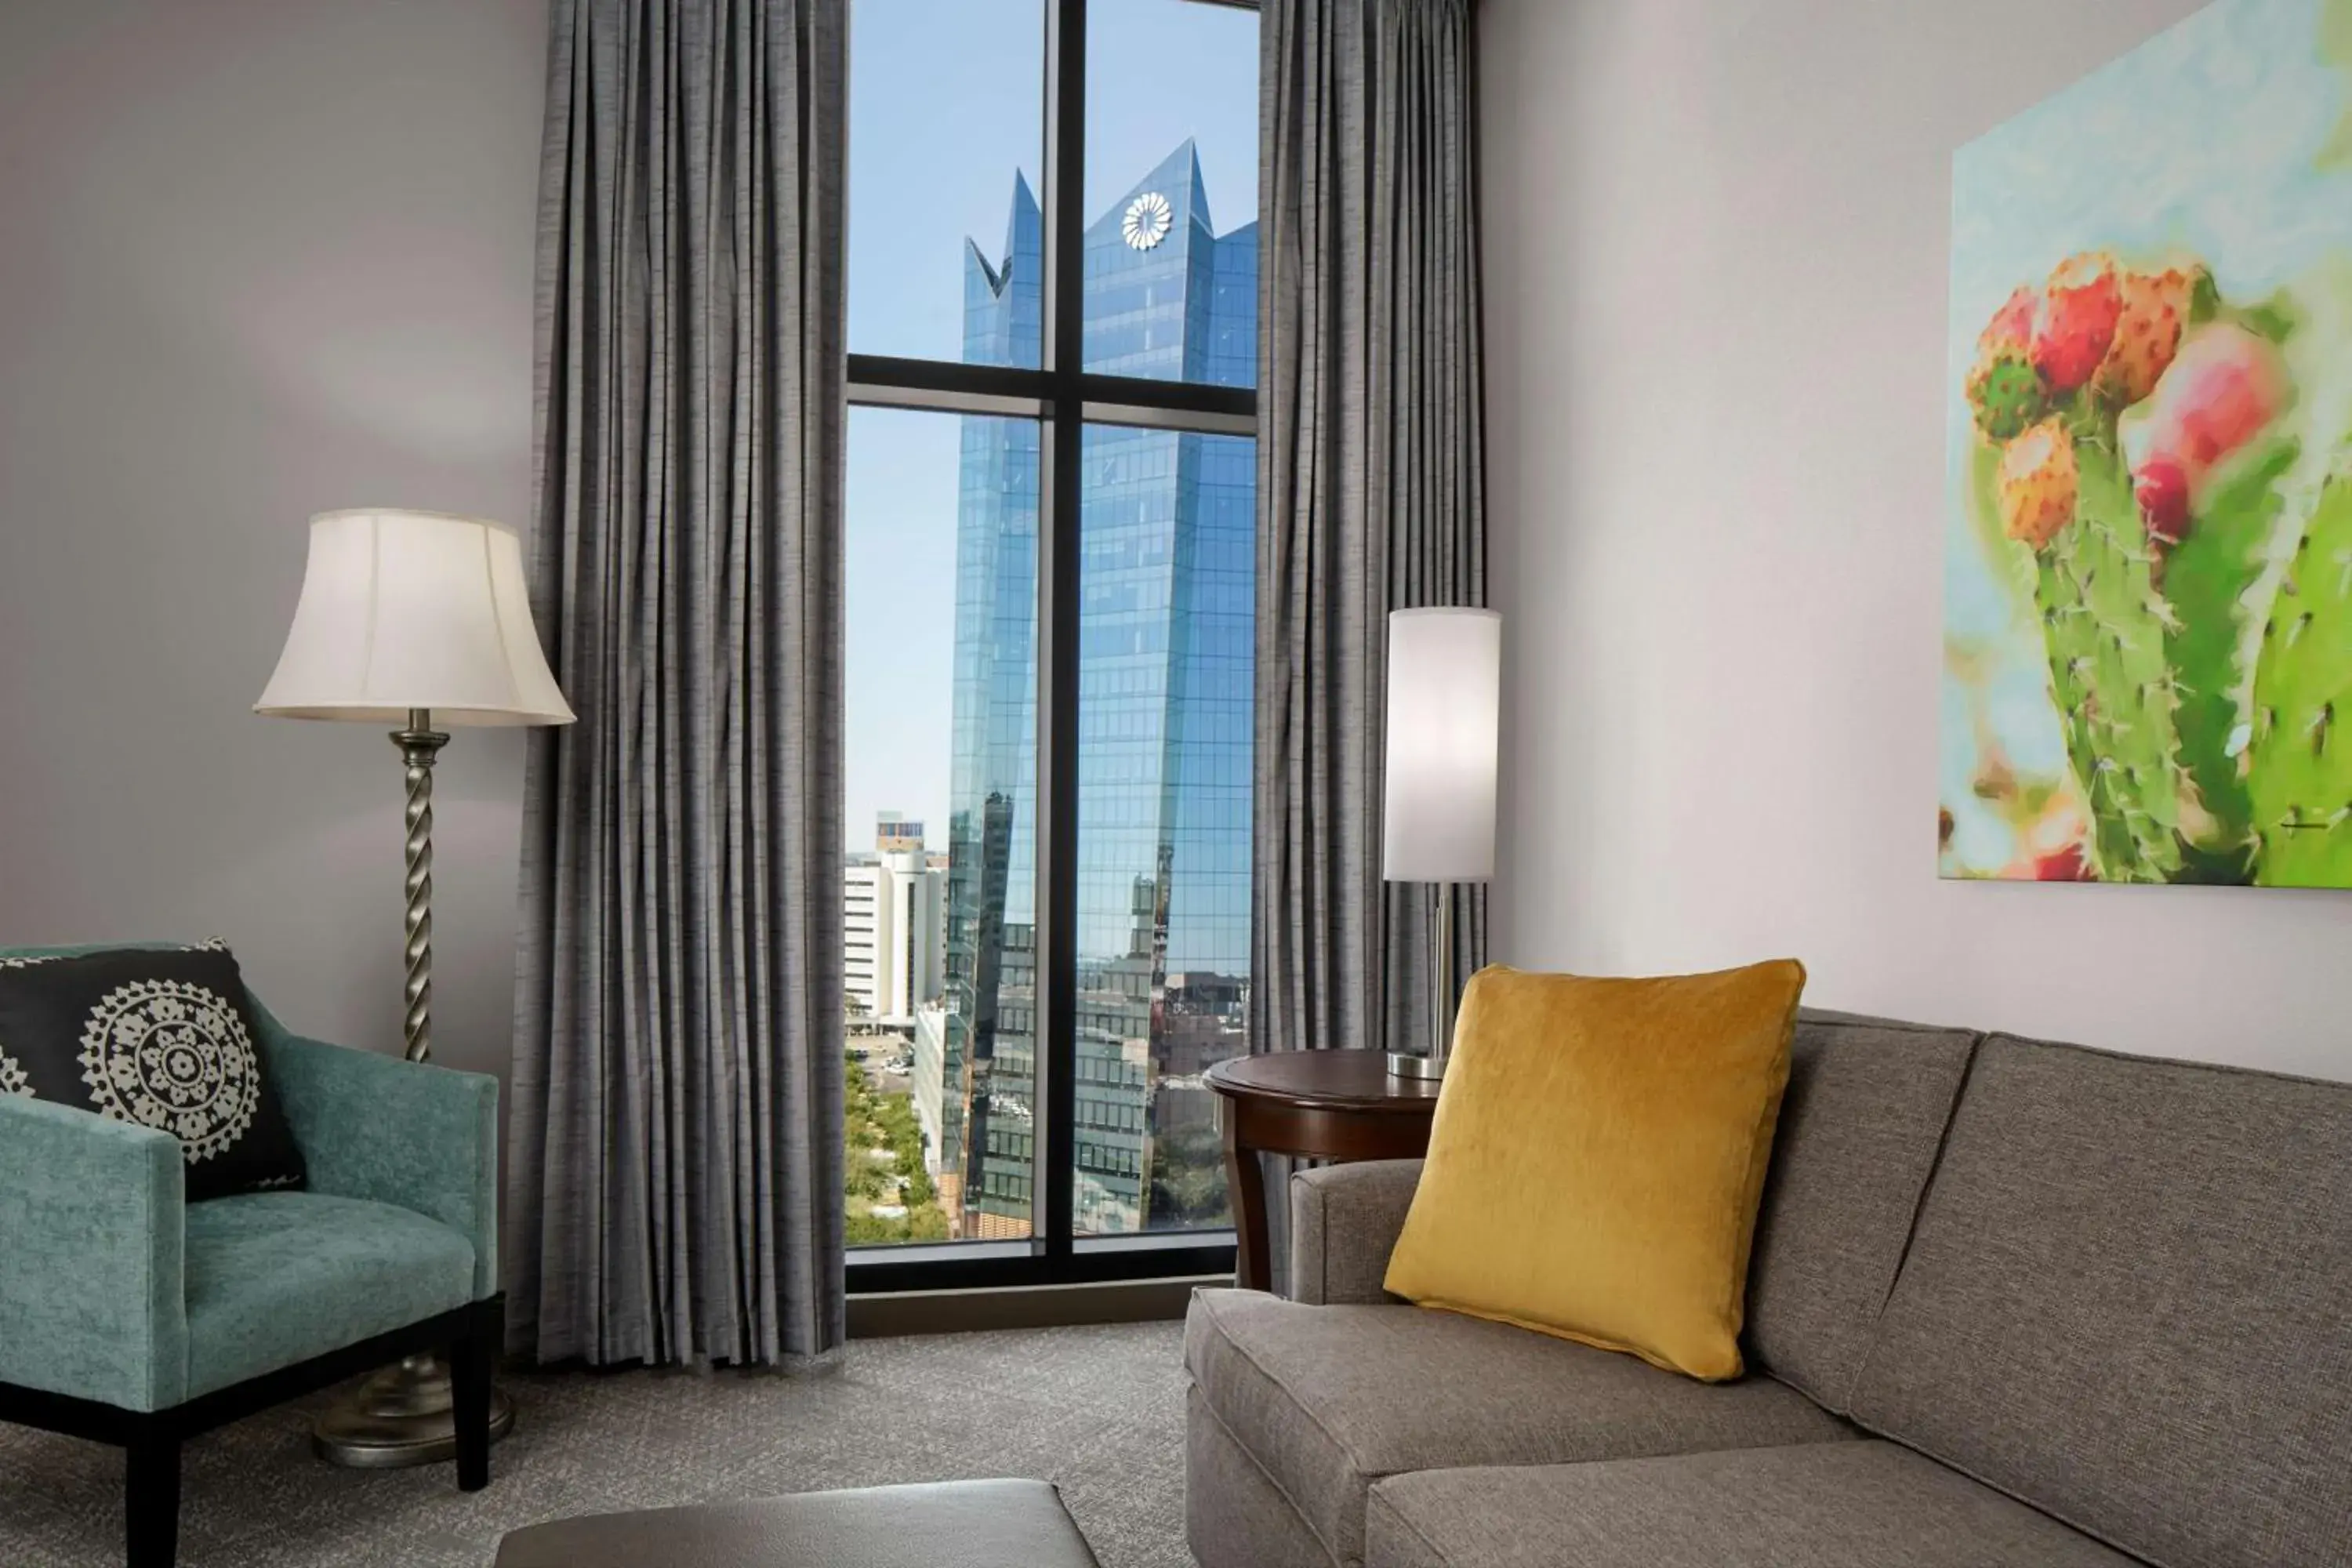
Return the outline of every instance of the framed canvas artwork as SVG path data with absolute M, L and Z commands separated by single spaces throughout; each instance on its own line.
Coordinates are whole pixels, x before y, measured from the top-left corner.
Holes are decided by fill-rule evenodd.
M 2223 0 L 1958 152 L 1954 165 L 1939 854 L 1945 877 L 2352 888 L 2352 0 Z

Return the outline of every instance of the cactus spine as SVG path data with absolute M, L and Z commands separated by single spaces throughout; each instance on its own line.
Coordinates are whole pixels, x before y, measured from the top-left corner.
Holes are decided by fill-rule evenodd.
M 2328 480 L 2279 591 L 2264 631 L 2254 687 L 2250 763 L 2254 824 L 2261 839 L 2257 879 L 2266 886 L 2352 887 L 2352 480 L 2340 473 Z

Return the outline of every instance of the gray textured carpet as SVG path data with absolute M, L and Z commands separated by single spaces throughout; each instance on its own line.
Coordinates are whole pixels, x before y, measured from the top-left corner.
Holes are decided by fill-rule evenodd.
M 1160 1323 L 853 1342 L 837 1374 L 807 1378 L 739 1373 L 578 1373 L 508 1377 L 520 1416 L 516 1434 L 497 1449 L 490 1489 L 460 1495 L 449 1467 L 376 1474 L 332 1469 L 310 1457 L 307 1432 L 314 1401 L 263 1415 L 194 1441 L 184 1455 L 182 1565 L 192 1568 L 486 1568 L 504 1531 L 552 1517 L 836 1487 L 1002 1475 L 1053 1479 L 1107 1568 L 1192 1568 L 1183 1542 L 1181 1325 Z M 11 1568 L 79 1568 L 121 1563 L 121 1456 L 112 1449 L 0 1426 L 0 1563 Z

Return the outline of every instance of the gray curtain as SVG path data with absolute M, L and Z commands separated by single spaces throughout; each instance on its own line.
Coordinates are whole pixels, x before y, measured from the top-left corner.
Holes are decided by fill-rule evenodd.
M 1428 889 L 1382 883 L 1380 851 L 1386 614 L 1391 608 L 1486 603 L 1472 0 L 1265 0 L 1262 12 L 1260 486 L 1253 1050 L 1412 1047 L 1426 1038 L 1430 984 Z M 1457 902 L 1457 962 L 1467 974 L 1486 951 L 1484 889 L 1468 888 Z M 1269 1216 L 1278 1260 L 1286 1228 L 1279 1210 Z M 1270 1171 L 1269 1199 L 1287 1187 Z
M 842 342 L 845 0 L 554 0 L 539 224 L 535 612 L 579 723 L 534 735 L 528 770 L 505 1268 L 512 1350 L 542 1361 L 793 1363 L 830 1352 L 844 1338 L 840 1022 Z

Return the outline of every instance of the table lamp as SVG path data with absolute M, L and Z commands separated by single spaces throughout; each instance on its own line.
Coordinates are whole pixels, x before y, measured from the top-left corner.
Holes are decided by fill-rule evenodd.
M 516 534 L 497 523 L 444 514 L 383 509 L 322 512 L 311 521 L 306 575 L 283 652 L 255 711 L 271 716 L 401 724 L 390 736 L 406 765 L 404 1055 L 414 1062 L 429 1058 L 431 1034 L 432 768 L 449 735 L 435 727 L 563 724 L 574 719 L 545 660 L 530 613 L 521 549 Z M 320 1457 L 345 1465 L 384 1468 L 436 1462 L 455 1455 L 449 1370 L 435 1356 L 420 1354 L 380 1373 L 320 1416 L 312 1437 Z M 502 1436 L 513 1425 L 511 1403 L 494 1394 L 492 1436 Z
M 1493 875 L 1498 753 L 1501 616 L 1494 611 L 1459 607 L 1394 610 L 1389 615 L 1382 858 L 1385 880 L 1432 884 L 1431 1037 L 1426 1053 L 1391 1050 L 1387 1058 L 1391 1076 L 1440 1079 L 1445 1070 L 1460 986 L 1454 941 L 1455 884 L 1489 880 Z

